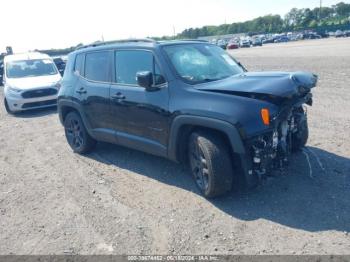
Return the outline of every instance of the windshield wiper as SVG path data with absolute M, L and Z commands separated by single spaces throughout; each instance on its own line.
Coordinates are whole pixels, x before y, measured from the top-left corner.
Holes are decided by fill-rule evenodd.
M 218 78 L 206 78 L 201 81 L 202 82 L 211 82 L 225 79 L 231 77 L 231 75 L 227 75 L 229 76 L 226 76 Z
M 222 78 L 207 78 L 205 79 L 204 79 L 200 82 L 210 82 L 219 80 Z

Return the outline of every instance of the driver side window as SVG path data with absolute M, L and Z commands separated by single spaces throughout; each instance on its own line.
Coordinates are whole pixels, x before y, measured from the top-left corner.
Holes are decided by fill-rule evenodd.
M 159 67 L 156 63 L 152 52 L 141 50 L 120 50 L 115 52 L 115 82 L 117 83 L 129 85 L 138 85 L 137 82 L 136 76 L 138 72 L 147 71 L 152 72 L 154 79 L 154 85 L 159 85 L 165 83 L 165 78 L 161 75 Z
M 158 65 L 155 61 L 154 64 L 154 85 L 157 86 L 164 84 L 166 81 L 162 74 L 161 73 Z

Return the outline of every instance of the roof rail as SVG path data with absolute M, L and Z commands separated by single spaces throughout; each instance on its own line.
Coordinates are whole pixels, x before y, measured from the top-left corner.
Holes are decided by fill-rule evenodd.
M 210 41 L 199 39 L 173 39 L 171 40 L 162 40 L 157 43 L 161 43 L 176 42 L 200 42 L 207 43 Z
M 149 38 L 139 38 L 141 39 L 136 38 L 132 38 L 130 39 L 113 40 L 109 41 L 97 41 L 93 43 L 86 45 L 81 46 L 76 48 L 76 50 L 77 50 L 90 47 L 94 47 L 111 44 L 120 43 L 132 43 L 141 42 L 154 43 L 158 42 L 153 39 Z
M 209 41 L 202 39 L 180 39 L 177 41 L 186 41 L 201 42 L 209 42 Z

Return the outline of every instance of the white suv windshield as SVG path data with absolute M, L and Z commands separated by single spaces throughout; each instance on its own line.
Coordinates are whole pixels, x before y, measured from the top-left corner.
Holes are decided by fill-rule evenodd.
M 231 57 L 221 48 L 213 45 L 199 44 L 183 44 L 177 45 L 165 46 L 164 49 L 171 62 L 175 68 L 179 76 L 187 82 L 191 84 L 196 84 L 206 82 L 214 81 L 230 77 L 231 76 L 243 73 L 243 70 L 232 57 Z
M 53 75 L 57 74 L 57 70 L 54 64 L 51 60 L 47 59 L 36 59 L 34 60 L 12 61 L 7 63 L 6 66 L 6 74 L 7 78 L 13 78 L 32 77 L 49 75 Z

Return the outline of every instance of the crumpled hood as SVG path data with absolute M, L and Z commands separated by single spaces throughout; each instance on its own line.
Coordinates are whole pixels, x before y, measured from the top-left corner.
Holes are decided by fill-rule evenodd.
M 40 88 L 53 86 L 58 82 L 61 80 L 61 76 L 58 74 L 54 74 L 56 75 L 40 76 L 35 77 L 15 78 L 8 78 L 6 81 L 6 85 L 10 86 L 11 87 L 23 90 L 26 90 Z
M 225 93 L 229 94 L 247 96 L 251 94 L 260 95 L 268 95 L 281 98 L 290 98 L 296 95 L 302 95 L 310 92 L 311 88 L 315 87 L 317 82 L 317 76 L 311 73 L 305 72 L 245 72 L 243 74 L 228 78 L 221 81 L 207 83 L 197 86 L 197 88 L 203 91 L 207 91 Z

